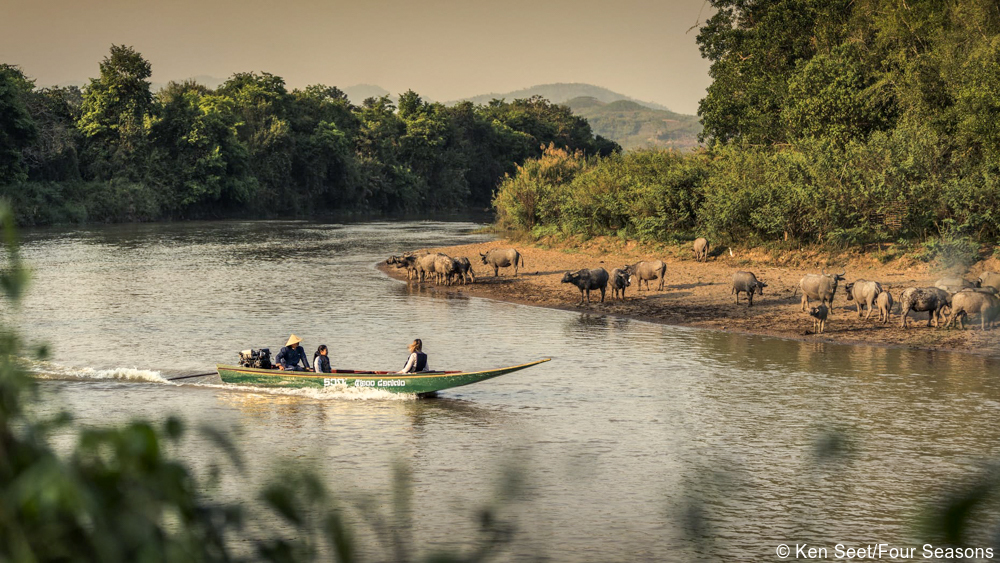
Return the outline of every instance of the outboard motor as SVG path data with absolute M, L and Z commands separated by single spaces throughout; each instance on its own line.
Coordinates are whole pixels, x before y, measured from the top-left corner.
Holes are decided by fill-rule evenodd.
M 272 369 L 272 365 L 271 361 L 270 352 L 266 347 L 259 350 L 250 349 L 239 352 L 239 366 L 260 369 Z

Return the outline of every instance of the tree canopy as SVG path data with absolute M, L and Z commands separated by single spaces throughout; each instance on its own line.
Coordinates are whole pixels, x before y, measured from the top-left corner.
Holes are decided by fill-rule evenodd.
M 299 216 L 334 210 L 365 211 L 447 210 L 488 206 L 499 182 L 527 158 L 539 156 L 548 144 L 592 155 L 607 155 L 621 150 L 616 143 L 594 136 L 588 123 L 564 108 L 537 97 L 525 100 L 495 100 L 486 105 L 429 103 L 412 91 L 403 92 L 396 103 L 390 97 L 372 98 L 355 107 L 339 88 L 320 84 L 290 90 L 281 77 L 265 72 L 238 72 L 215 90 L 191 81 L 169 84 L 156 93 L 150 90 L 151 63 L 132 47 L 115 44 L 99 66 L 99 74 L 83 89 L 37 89 L 18 67 L 0 66 L 0 192 L 11 200 L 21 223 L 63 220 L 140 220 L 164 217 L 212 217 L 231 214 L 255 216 Z

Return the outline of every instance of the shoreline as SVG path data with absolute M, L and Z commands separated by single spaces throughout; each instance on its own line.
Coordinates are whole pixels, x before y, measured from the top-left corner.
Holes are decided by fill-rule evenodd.
M 429 291 L 480 297 L 531 306 L 616 317 L 660 324 L 810 342 L 963 353 L 990 358 L 1000 358 L 1000 330 L 979 330 L 978 318 L 966 323 L 966 330 L 926 328 L 928 313 L 910 313 L 907 330 L 900 328 L 898 296 L 908 286 L 932 286 L 935 280 L 949 274 L 924 266 L 886 264 L 855 257 L 836 270 L 847 269 L 847 280 L 838 287 L 825 333 L 812 334 L 813 319 L 800 311 L 801 292 L 797 292 L 798 281 L 805 273 L 818 273 L 828 257 L 810 257 L 816 266 L 782 264 L 770 257 L 760 257 L 749 251 L 738 251 L 735 256 L 717 252 L 707 262 L 697 263 L 683 247 L 656 251 L 620 241 L 599 240 L 558 249 L 542 248 L 537 244 L 498 240 L 493 242 L 411 250 L 441 252 L 454 257 L 468 256 L 476 274 L 476 283 L 443 286 L 425 280 L 421 285 Z M 602 267 L 608 270 L 644 259 L 662 259 L 667 265 L 665 290 L 637 291 L 635 285 L 627 289 L 625 301 L 612 300 L 610 288 L 602 304 L 599 291 L 591 291 L 591 304 L 578 305 L 580 293 L 575 286 L 559 283 L 565 271 Z M 889 324 L 877 323 L 877 310 L 869 321 L 858 317 L 853 301 L 847 301 L 843 285 L 860 278 L 879 280 L 897 301 Z M 492 248 L 516 247 L 523 255 L 525 264 L 515 279 L 512 268 L 502 269 L 498 278 L 481 263 L 478 254 Z M 756 296 L 753 307 L 746 307 L 744 296 L 738 306 L 730 292 L 732 273 L 738 270 L 752 271 L 768 285 L 763 296 Z M 381 262 L 376 267 L 390 277 L 406 282 L 406 271 Z M 992 259 L 973 268 L 999 269 Z

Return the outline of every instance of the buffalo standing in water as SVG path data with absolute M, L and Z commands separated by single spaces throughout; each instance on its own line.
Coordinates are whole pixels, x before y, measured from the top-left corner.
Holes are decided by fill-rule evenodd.
M 503 268 L 513 266 L 514 270 L 514 276 L 517 276 L 518 266 L 524 267 L 524 260 L 520 253 L 514 248 L 506 249 L 491 249 L 484 254 L 480 253 L 482 264 L 493 267 L 495 276 L 499 276 L 499 268 Z
M 467 257 L 453 258 L 455 275 L 459 278 L 463 285 L 470 281 L 475 284 L 475 275 L 471 265 L 471 263 Z
M 590 291 L 599 289 L 601 293 L 601 302 L 603 303 L 609 279 L 609 273 L 603 268 L 595 269 L 582 269 L 574 273 L 566 272 L 562 278 L 561 283 L 571 283 L 577 286 L 581 293 L 580 306 L 584 301 L 584 294 L 586 294 L 586 298 L 588 305 L 590 302 Z

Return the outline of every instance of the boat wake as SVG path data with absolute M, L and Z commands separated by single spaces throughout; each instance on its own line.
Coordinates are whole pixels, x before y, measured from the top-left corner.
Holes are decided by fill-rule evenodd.
M 122 367 L 107 369 L 103 369 L 68 367 L 53 363 L 33 361 L 29 363 L 28 368 L 32 375 L 40 379 L 114 380 L 128 382 L 144 382 L 168 384 L 174 384 L 169 381 L 158 371 Z
M 123 367 L 104 369 L 69 367 L 50 362 L 28 361 L 26 366 L 33 376 L 39 379 L 62 380 L 86 380 L 152 383 L 220 390 L 249 394 L 297 397 L 319 400 L 350 400 L 354 401 L 377 400 L 407 401 L 416 399 L 416 394 L 395 393 L 379 389 L 350 387 L 339 385 L 322 388 L 271 388 L 207 382 L 196 380 L 171 381 L 167 378 L 175 376 L 157 371 Z
M 416 394 L 396 393 L 378 389 L 349 387 L 341 385 L 322 388 L 291 388 L 287 389 L 212 383 L 196 383 L 190 385 L 202 388 L 210 388 L 249 394 L 307 398 L 319 400 L 343 400 L 364 401 L 369 400 L 392 401 L 416 400 Z

